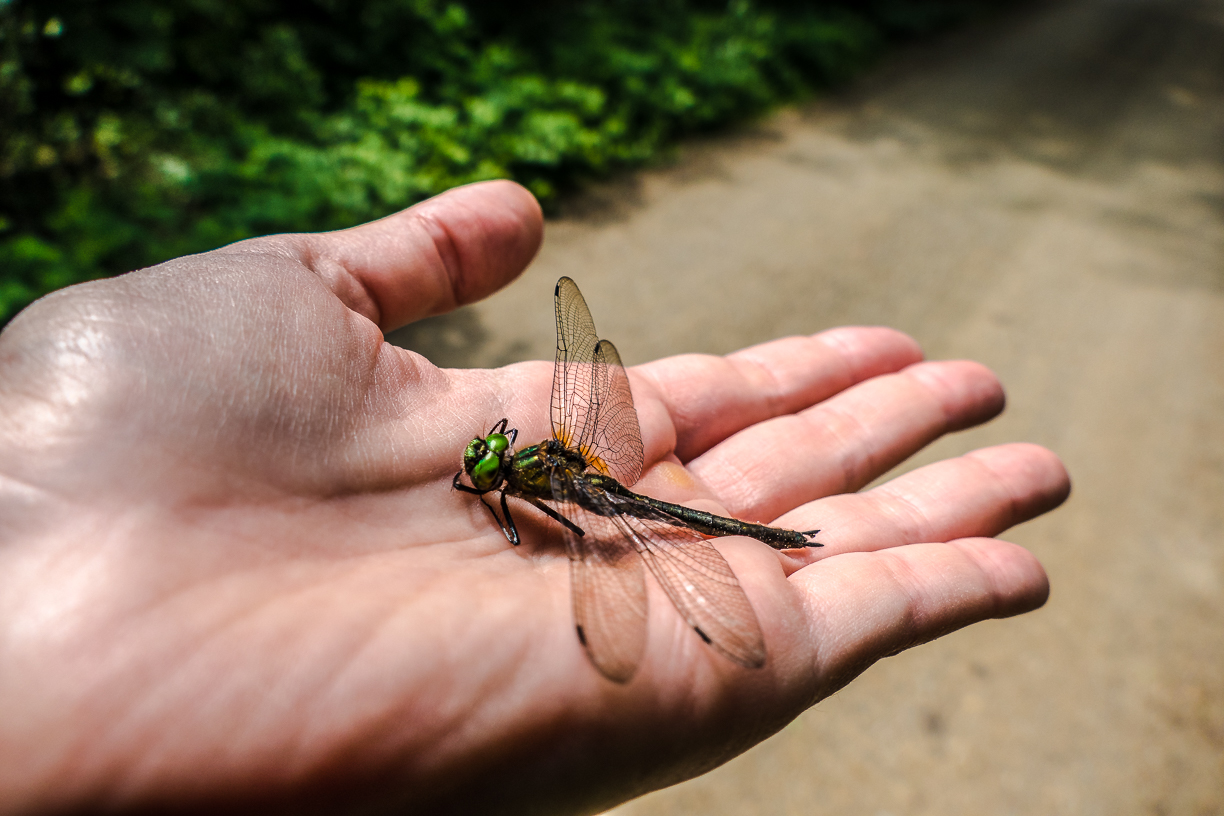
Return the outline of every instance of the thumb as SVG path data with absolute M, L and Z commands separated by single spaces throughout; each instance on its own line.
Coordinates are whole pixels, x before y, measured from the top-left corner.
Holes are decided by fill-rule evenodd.
M 456 188 L 391 216 L 353 228 L 327 233 L 280 235 L 243 241 L 219 251 L 227 253 L 269 252 L 286 253 L 316 274 L 347 307 L 373 321 L 385 332 L 421 318 L 445 312 L 487 296 L 520 274 L 538 251 L 543 235 L 542 213 L 534 197 L 524 187 L 509 181 L 488 181 Z

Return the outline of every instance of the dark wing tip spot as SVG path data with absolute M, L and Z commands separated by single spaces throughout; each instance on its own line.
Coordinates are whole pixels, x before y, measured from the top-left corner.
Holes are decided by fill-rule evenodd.
M 711 638 L 698 627 L 693 627 L 695 631 L 707 645 L 711 644 L 712 642 Z
M 576 628 L 577 635 L 580 642 L 583 647 L 587 647 L 587 641 L 583 629 L 581 625 L 577 625 Z

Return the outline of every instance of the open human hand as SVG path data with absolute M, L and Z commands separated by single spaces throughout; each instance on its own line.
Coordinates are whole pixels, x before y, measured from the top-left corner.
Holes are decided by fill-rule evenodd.
M 652 584 L 647 650 L 632 683 L 613 684 L 592 668 L 573 633 L 567 558 L 557 525 L 529 508 L 516 516 L 525 543 L 514 549 L 479 502 L 450 485 L 466 443 L 507 415 L 527 444 L 547 437 L 552 362 L 525 363 L 491 371 L 438 370 L 422 357 L 384 343 L 382 331 L 480 299 L 519 274 L 537 250 L 543 226 L 531 195 L 506 181 L 459 188 L 387 219 L 342 232 L 260 238 L 55 294 L 26 309 L 0 336 L 0 812 L 136 810 L 591 812 L 702 772 L 766 737 L 880 658 L 976 621 L 1021 613 L 1043 604 L 1048 588 L 1044 570 L 1025 550 L 990 537 L 1062 503 L 1070 484 L 1056 456 L 1034 445 L 1005 445 L 921 468 L 863 493 L 855 492 L 942 434 L 985 421 L 1003 408 L 1002 390 L 991 372 L 971 362 L 924 362 L 914 341 L 886 328 L 847 328 L 769 343 L 720 358 L 686 354 L 630 369 L 648 466 L 637 492 L 795 529 L 822 528 L 823 548 L 780 553 L 750 538 L 718 539 L 760 621 L 769 657 L 761 669 L 740 668 L 704 645 Z

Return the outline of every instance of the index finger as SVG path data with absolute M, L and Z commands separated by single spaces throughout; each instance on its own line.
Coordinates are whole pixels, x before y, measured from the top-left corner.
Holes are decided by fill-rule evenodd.
M 842 327 L 807 337 L 790 337 L 747 348 L 723 357 L 683 354 L 639 366 L 634 371 L 651 381 L 672 419 L 676 434 L 675 453 L 681 461 L 687 463 L 741 430 L 771 418 L 797 412 L 874 376 L 896 372 L 924 358 L 916 341 L 901 332 L 883 327 Z

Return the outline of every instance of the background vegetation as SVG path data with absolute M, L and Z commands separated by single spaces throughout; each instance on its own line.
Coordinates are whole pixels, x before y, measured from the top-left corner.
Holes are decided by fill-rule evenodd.
M 497 177 L 517 178 L 548 206 L 560 192 L 591 177 L 644 162 L 677 136 L 724 123 L 853 76 L 889 43 L 947 25 L 982 5 L 967 1 L 630 0 L 569 1 L 317 0 L 0 0 L 0 325 L 36 297 L 64 285 L 129 270 L 258 234 L 338 228 L 375 218 L 461 183 Z

